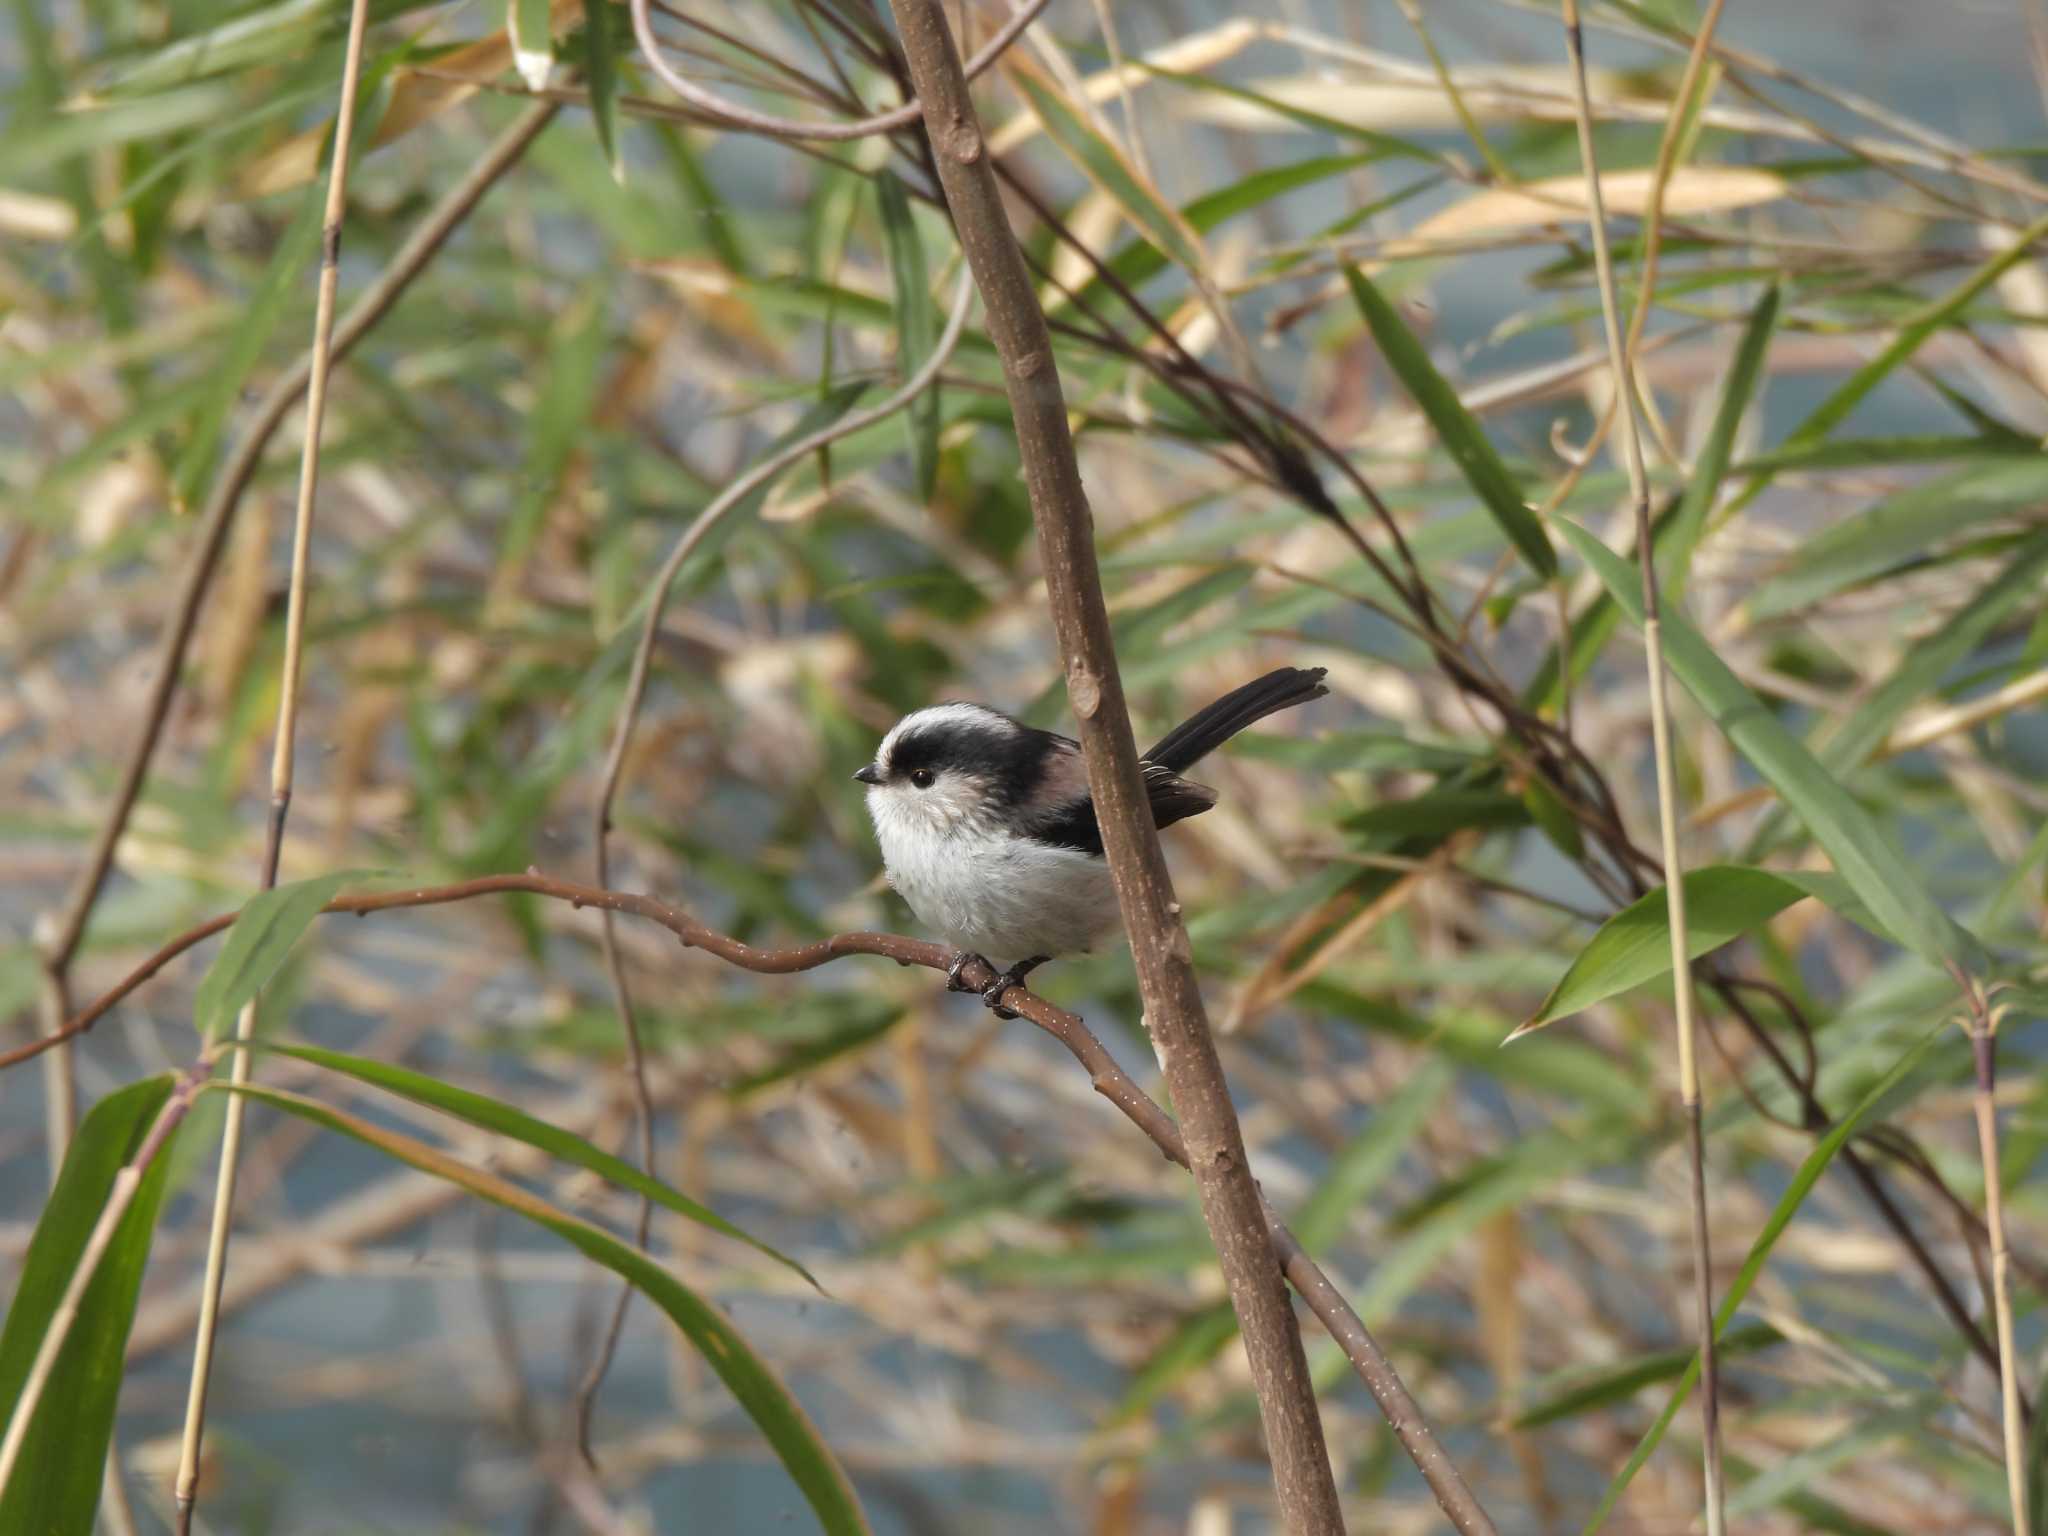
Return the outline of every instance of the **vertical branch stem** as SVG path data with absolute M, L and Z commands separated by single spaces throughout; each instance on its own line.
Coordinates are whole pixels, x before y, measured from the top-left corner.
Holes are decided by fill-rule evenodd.
M 275 887 L 294 780 L 297 701 L 303 662 L 304 628 L 310 542 L 328 380 L 331 366 L 339 259 L 356 101 L 368 14 L 368 0 L 352 0 L 323 223 L 320 265 L 293 538 L 279 702 L 271 775 L 271 796 L 259 888 Z M 175 1493 L 180 1536 L 189 1532 L 196 1495 L 203 1428 L 244 1119 L 244 1096 L 234 1093 L 227 1104 Z M 237 1016 L 236 1039 L 246 1042 L 255 1030 L 257 1001 L 253 998 Z M 231 1070 L 234 1085 L 246 1083 L 250 1070 L 248 1052 L 236 1051 Z
M 1004 211 L 996 178 L 940 0 L 895 0 L 895 15 L 940 179 L 970 269 L 982 293 L 990 337 L 1000 355 L 1057 632 L 1109 865 L 1131 941 L 1145 1013 L 1177 1108 L 1204 1215 L 1241 1326 L 1264 1424 L 1282 1519 L 1289 1531 L 1321 1535 L 1344 1530 L 1319 1414 L 1298 1330 L 1194 976 L 1191 950 L 1149 813 L 1114 652 L 1092 540 L 1092 520 L 1080 477 L 1046 322 Z
M 1969 1029 L 1974 1056 L 1976 1079 L 1974 1109 L 1985 1182 L 1986 1212 L 1999 1365 L 2003 1443 L 2012 1528 L 2016 1536 L 2029 1536 L 2030 1526 L 2026 1484 L 2025 1427 L 2017 1378 L 2009 1272 L 2009 1255 L 2002 1211 L 2002 1181 L 1996 1122 L 1995 1089 L 1996 1022 L 1984 1004 L 1981 991 L 1972 984 L 1965 987 L 1973 1009 Z
M 1687 1129 L 1697 1325 L 1701 1366 L 1701 1405 L 1707 1536 L 1721 1536 L 1725 1528 L 1725 1488 L 1719 1426 L 1718 1362 L 1715 1336 L 1710 1241 L 1707 1219 L 1701 1096 L 1696 1044 L 1695 991 L 1689 952 L 1665 666 L 1661 642 L 1661 615 L 1644 459 L 1629 357 L 1619 317 L 1598 172 L 1577 0 L 1563 0 L 1563 19 L 1574 88 L 1578 134 L 1588 189 L 1590 225 L 1624 455 L 1634 511 L 1635 537 L 1643 587 L 1645 643 L 1663 865 L 1668 906 L 1682 1107 Z

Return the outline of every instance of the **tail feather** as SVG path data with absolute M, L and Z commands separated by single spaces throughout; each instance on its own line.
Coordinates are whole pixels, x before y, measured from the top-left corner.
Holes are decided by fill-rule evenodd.
M 1281 668 L 1242 686 L 1205 707 L 1160 740 L 1144 757 L 1178 775 L 1236 734 L 1269 715 L 1326 695 L 1325 668 Z

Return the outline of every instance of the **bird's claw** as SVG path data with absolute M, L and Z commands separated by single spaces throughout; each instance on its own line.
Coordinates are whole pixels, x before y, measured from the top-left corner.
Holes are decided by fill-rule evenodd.
M 975 962 L 993 969 L 984 956 L 964 950 L 957 954 L 946 971 L 947 987 L 950 992 L 967 992 L 979 990 L 961 980 L 961 973 Z
M 947 990 L 957 992 L 978 992 L 984 1002 L 1000 1019 L 1014 1019 L 1019 1016 L 1016 1012 L 1003 1006 L 1001 1000 L 1008 988 L 1020 985 L 1030 965 L 1014 966 L 1008 971 L 999 973 L 984 987 L 976 988 L 962 979 L 963 972 L 978 963 L 993 970 L 993 965 L 983 956 L 971 951 L 961 951 L 946 970 Z
M 981 998 L 999 1019 L 1013 1020 L 1020 1016 L 1015 1011 L 1003 1006 L 1001 999 L 1012 986 L 1019 984 L 1014 972 L 1005 972 L 997 977 L 981 990 Z

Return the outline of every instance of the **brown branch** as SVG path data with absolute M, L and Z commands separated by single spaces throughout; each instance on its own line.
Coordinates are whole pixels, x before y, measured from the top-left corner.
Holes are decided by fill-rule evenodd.
M 445 885 L 340 896 L 326 905 L 324 913 L 356 915 L 451 904 L 495 894 L 524 893 L 567 902 L 575 907 L 638 916 L 668 930 L 684 945 L 756 974 L 783 975 L 809 971 L 850 955 L 871 955 L 944 973 L 957 957 L 953 949 L 934 943 L 886 933 L 844 933 L 783 949 L 760 949 L 707 927 L 683 911 L 652 896 L 576 884 L 531 872 L 483 877 Z M 1349 1359 L 1461 1536 L 1493 1536 L 1495 1528 L 1441 1447 L 1398 1375 L 1354 1310 L 1260 1195 L 1259 1220 L 1277 1254 L 1276 1263 Z M 1083 1020 L 1016 984 L 1003 993 L 1002 1004 L 1053 1037 L 1089 1072 L 1091 1083 L 1171 1160 L 1188 1168 L 1190 1154 L 1180 1126 L 1130 1078 Z M 63 1026 L 68 1037 L 83 1033 L 177 957 L 228 928 L 238 914 L 228 912 L 207 920 L 171 939 Z M 996 978 L 992 967 L 971 964 L 962 968 L 962 982 L 978 990 Z M 39 1041 L 0 1060 L 2 1067 L 48 1046 Z
M 1094 552 L 1091 515 L 1082 485 L 1048 330 L 1012 229 L 940 0 L 897 0 L 893 7 L 937 171 L 968 264 L 982 293 L 988 332 L 1001 360 L 1057 636 L 1108 863 L 1131 944 L 1145 1013 L 1181 1124 L 1204 1216 L 1244 1338 L 1269 1448 L 1281 1517 L 1290 1531 L 1321 1536 L 1344 1528 L 1312 1382 L 1195 976 L 1191 951 L 1144 792 Z

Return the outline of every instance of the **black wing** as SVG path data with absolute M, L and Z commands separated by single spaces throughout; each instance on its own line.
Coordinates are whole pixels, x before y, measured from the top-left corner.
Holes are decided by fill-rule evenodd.
M 1141 764 L 1155 828 L 1162 828 L 1212 808 L 1217 802 L 1216 790 L 1184 779 L 1162 765 L 1148 761 Z M 1105 851 L 1092 797 L 1084 796 L 1049 810 L 1030 828 L 1036 837 L 1052 844 L 1099 856 Z

